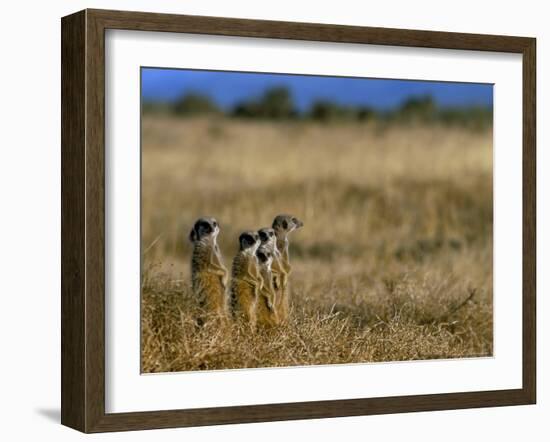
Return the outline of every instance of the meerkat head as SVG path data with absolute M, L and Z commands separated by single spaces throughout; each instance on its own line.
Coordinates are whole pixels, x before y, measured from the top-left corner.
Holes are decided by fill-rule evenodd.
M 258 233 L 254 231 L 247 231 L 242 233 L 239 237 L 239 245 L 240 251 L 248 253 L 255 255 L 256 252 L 261 243 L 260 238 Z
M 262 244 L 258 249 L 256 253 L 256 255 L 260 264 L 268 269 L 271 269 L 271 267 L 273 260 L 273 255 L 271 251 L 266 247 Z
M 266 247 L 267 249 L 272 250 L 276 247 L 276 239 L 275 230 L 272 228 L 263 228 L 257 231 L 260 238 L 262 247 Z
M 189 235 L 189 240 L 193 243 L 200 242 L 206 240 L 216 240 L 218 233 L 219 235 L 220 228 L 218 223 L 216 219 L 212 217 L 200 217 L 195 223 Z
M 278 239 L 283 239 L 287 237 L 287 235 L 296 229 L 303 227 L 303 222 L 297 218 L 289 215 L 282 214 L 275 217 L 272 226 L 275 233 Z

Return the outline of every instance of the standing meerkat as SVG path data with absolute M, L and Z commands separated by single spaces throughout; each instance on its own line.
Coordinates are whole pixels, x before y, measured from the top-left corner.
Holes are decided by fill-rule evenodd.
M 285 277 L 285 282 L 278 291 L 277 303 L 276 308 L 280 321 L 284 322 L 288 319 L 289 307 L 289 289 L 287 280 L 292 270 L 290 263 L 289 252 L 289 242 L 288 235 L 295 230 L 302 227 L 303 223 L 298 218 L 288 215 L 282 214 L 275 217 L 272 225 L 276 238 L 276 245 L 281 255 L 281 266 L 286 274 Z
M 260 273 L 258 259 L 256 255 L 257 250 L 261 243 L 257 232 L 249 231 L 241 234 L 239 238 L 239 250 L 232 263 L 231 298 L 231 308 L 233 315 L 248 322 L 255 329 L 256 319 L 256 304 L 260 291 L 263 287 L 263 280 Z
M 283 266 L 281 253 L 277 246 L 277 238 L 275 234 L 275 230 L 272 228 L 263 228 L 258 231 L 261 242 L 261 247 L 265 248 L 273 254 L 271 270 L 273 279 L 273 287 L 277 292 L 282 286 L 286 286 L 287 282 L 287 272 Z
M 257 302 L 256 311 L 257 324 L 266 327 L 272 327 L 279 324 L 277 312 L 275 308 L 276 300 L 276 292 L 273 284 L 272 265 L 274 259 L 274 255 L 268 248 L 261 244 L 256 253 L 259 263 L 260 271 L 263 281 L 263 287 L 261 288 Z
M 228 272 L 223 263 L 222 257 L 217 242 L 217 237 L 220 231 L 219 225 L 216 219 L 211 217 L 205 217 L 197 219 L 189 235 L 189 239 L 193 245 L 193 250 L 191 258 L 191 275 L 193 292 L 199 303 L 199 306 L 208 314 L 214 314 L 220 317 L 225 317 L 227 312 L 227 300 L 226 289 L 228 278 Z

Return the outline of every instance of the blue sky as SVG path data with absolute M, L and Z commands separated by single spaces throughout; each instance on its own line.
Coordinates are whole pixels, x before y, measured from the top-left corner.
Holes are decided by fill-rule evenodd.
M 493 106 L 493 87 L 489 84 L 459 83 L 427 81 L 418 81 L 354 78 L 233 72 L 151 68 L 142 68 L 142 97 L 148 101 L 171 101 L 189 92 L 196 92 L 208 95 L 224 109 L 230 108 L 238 102 L 260 96 L 268 87 L 281 86 L 288 87 L 299 110 L 306 110 L 316 99 L 328 99 L 344 105 L 364 105 L 381 110 L 391 110 L 412 96 L 431 95 L 440 107 L 477 105 L 484 106 Z

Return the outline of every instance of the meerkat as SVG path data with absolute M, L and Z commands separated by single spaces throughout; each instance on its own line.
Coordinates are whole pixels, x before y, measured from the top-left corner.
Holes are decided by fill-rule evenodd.
M 272 227 L 275 233 L 276 239 L 276 245 L 281 255 L 281 266 L 285 273 L 285 282 L 278 291 L 276 310 L 280 321 L 284 322 L 288 319 L 289 307 L 289 296 L 288 277 L 293 269 L 290 264 L 289 251 L 289 242 L 288 235 L 295 230 L 303 226 L 302 221 L 292 216 L 283 214 L 275 217 L 273 221 Z
M 228 271 L 224 265 L 221 253 L 217 243 L 217 237 L 220 231 L 218 221 L 210 216 L 197 219 L 189 235 L 189 239 L 193 245 L 193 251 L 191 257 L 191 271 L 192 289 L 194 294 L 198 301 L 200 307 L 208 314 L 214 314 L 220 317 L 225 317 L 227 312 L 227 299 L 226 290 L 228 279 Z M 199 323 L 203 323 L 203 319 L 199 318 Z
M 274 257 L 273 253 L 266 247 L 261 244 L 256 253 L 260 268 L 260 273 L 263 280 L 263 286 L 259 294 L 256 307 L 256 321 L 258 325 L 265 327 L 271 327 L 278 324 L 278 316 L 275 308 L 276 300 L 276 292 L 273 284 L 272 265 Z
M 286 286 L 287 280 L 287 273 L 283 266 L 281 253 L 277 246 L 277 238 L 275 234 L 275 230 L 272 228 L 263 228 L 258 231 L 261 242 L 261 247 L 265 248 L 273 254 L 271 270 L 273 278 L 273 286 L 276 291 L 280 289 L 282 286 Z
M 261 276 L 256 252 L 261 243 L 258 233 L 253 231 L 249 231 L 241 234 L 239 238 L 239 250 L 232 263 L 231 296 L 231 309 L 235 317 L 242 319 L 254 329 L 256 324 L 256 306 L 259 294 L 263 286 L 263 280 Z

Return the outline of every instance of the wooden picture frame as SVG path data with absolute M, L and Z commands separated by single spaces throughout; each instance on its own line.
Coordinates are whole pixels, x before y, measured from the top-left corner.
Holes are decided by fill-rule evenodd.
M 536 125 L 536 73 L 535 69 L 536 43 L 534 38 L 316 24 L 98 10 L 84 10 L 62 19 L 62 337 L 62 424 L 86 432 L 97 432 L 317 418 L 528 404 L 536 403 L 536 318 L 535 295 L 536 271 Z M 523 375 L 523 386 L 519 389 L 307 402 L 109 414 L 105 412 L 105 268 L 105 29 L 152 31 L 298 40 L 517 53 L 523 56 Z

